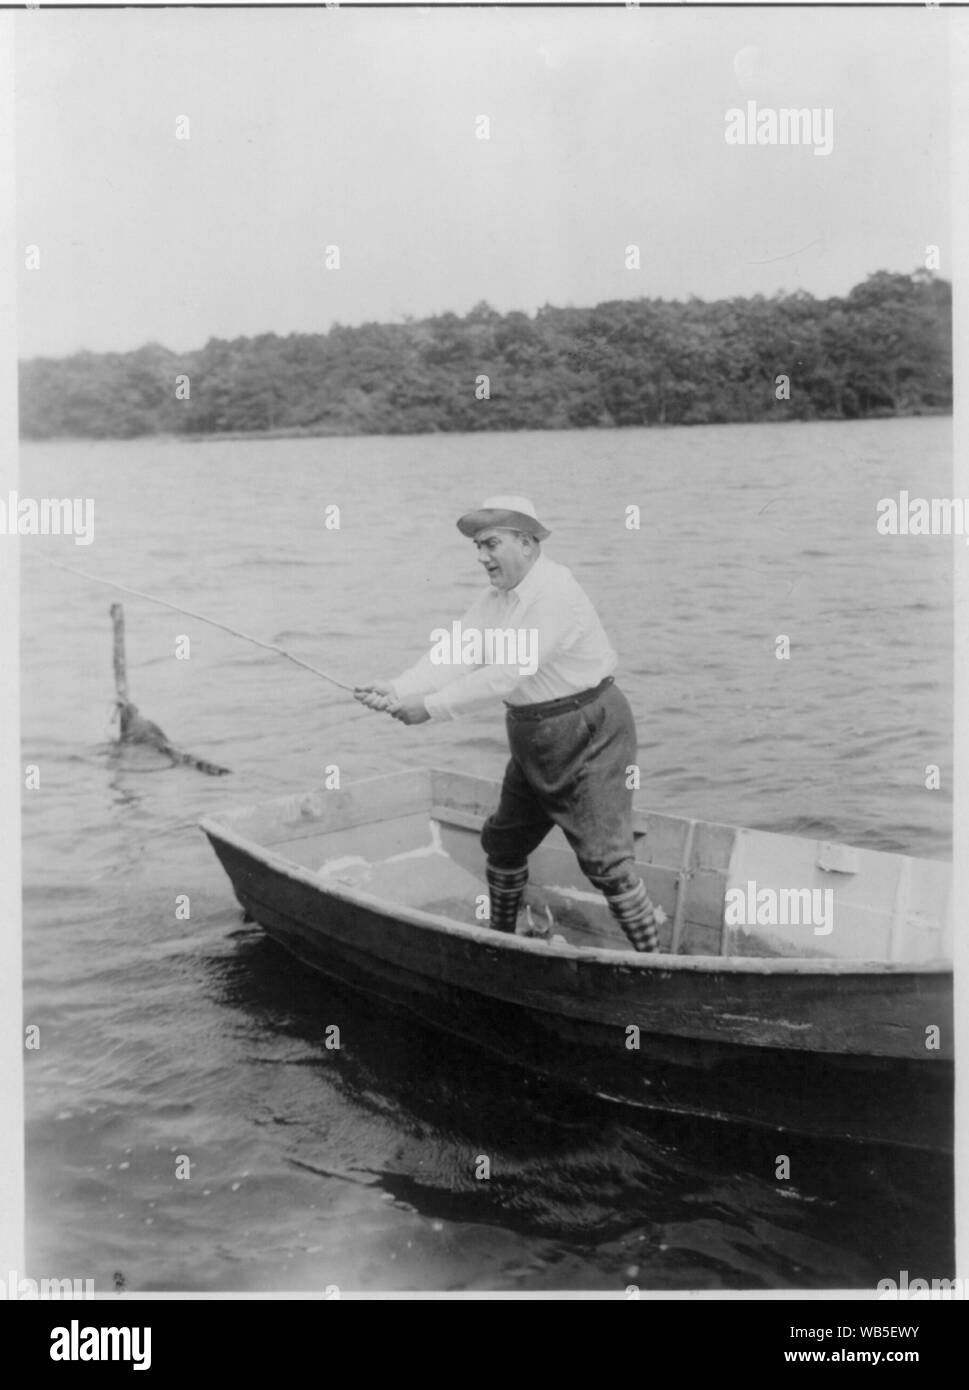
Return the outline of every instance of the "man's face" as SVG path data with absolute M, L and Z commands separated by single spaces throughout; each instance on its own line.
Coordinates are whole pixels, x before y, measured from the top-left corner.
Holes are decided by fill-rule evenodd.
M 493 587 L 502 591 L 510 590 L 518 584 L 528 571 L 535 556 L 534 545 L 529 539 L 511 531 L 498 528 L 488 528 L 478 533 L 474 539 L 478 554 L 478 560 L 485 568 Z

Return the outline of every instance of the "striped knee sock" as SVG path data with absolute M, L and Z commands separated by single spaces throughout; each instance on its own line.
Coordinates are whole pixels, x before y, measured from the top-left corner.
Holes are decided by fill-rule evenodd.
M 654 906 L 648 896 L 642 879 L 638 879 L 633 887 L 617 892 L 606 892 L 608 907 L 637 952 L 656 952 L 660 948 L 656 929 L 666 918 L 661 909 Z
M 519 909 L 528 877 L 527 863 L 515 868 L 501 868 L 488 861 L 486 867 L 486 874 L 489 890 L 490 912 L 490 926 L 496 930 L 514 933 Z

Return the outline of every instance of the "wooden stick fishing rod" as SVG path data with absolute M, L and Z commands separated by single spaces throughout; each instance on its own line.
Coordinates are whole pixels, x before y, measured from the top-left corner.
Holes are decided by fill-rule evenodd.
M 59 561 L 39 555 L 35 552 L 26 552 L 44 563 L 92 581 L 165 607 L 201 622 L 211 625 L 273 653 L 309 671 L 341 689 L 352 693 L 355 687 L 338 680 L 327 673 L 295 656 L 280 647 L 263 641 L 231 626 L 139 590 L 95 576 Z

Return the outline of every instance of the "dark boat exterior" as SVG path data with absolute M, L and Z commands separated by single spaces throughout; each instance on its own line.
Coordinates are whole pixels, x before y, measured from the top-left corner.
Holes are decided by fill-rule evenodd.
M 528 920 L 541 935 L 498 934 L 482 919 L 488 898 L 477 832 L 497 798 L 497 783 L 452 772 L 416 771 L 370 779 L 343 790 L 313 790 L 201 821 L 244 909 L 268 934 L 307 964 L 501 1058 L 618 1102 L 806 1135 L 945 1151 L 953 1145 L 951 865 L 638 811 L 637 860 L 651 896 L 667 913 L 659 955 L 633 953 L 556 830 L 531 859 Z M 785 927 L 731 925 L 730 891 L 780 892 L 793 887 L 831 892 L 832 923 L 824 929 L 803 921 Z

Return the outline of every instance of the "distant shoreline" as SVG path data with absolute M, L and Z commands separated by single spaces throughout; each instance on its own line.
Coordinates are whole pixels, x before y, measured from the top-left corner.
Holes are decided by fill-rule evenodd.
M 920 269 L 909 275 L 876 272 L 843 297 L 818 300 L 804 293 L 690 302 L 640 298 L 610 301 L 587 309 L 545 307 L 534 314 L 498 313 L 483 301 L 461 318 L 449 312 L 418 321 L 331 328 L 328 332 L 211 340 L 197 351 L 175 353 L 156 342 L 127 353 L 77 353 L 69 358 L 24 360 L 19 369 L 19 420 L 23 438 L 131 439 L 170 436 L 186 439 L 299 438 L 455 434 L 767 422 L 776 420 L 861 419 L 952 412 L 952 284 Z
M 594 433 L 637 429 L 662 432 L 679 429 L 697 430 L 747 425 L 788 426 L 824 423 L 859 424 L 871 420 L 910 419 L 928 417 L 953 417 L 952 408 L 925 408 L 902 412 L 873 412 L 862 417 L 827 416 L 805 417 L 778 417 L 744 421 L 714 421 L 641 425 L 544 426 L 486 430 L 374 431 L 338 431 L 293 427 L 254 431 L 217 431 L 202 433 L 157 433 L 124 437 L 80 435 L 20 436 L 19 444 L 93 444 L 108 443 L 117 444 L 155 442 L 167 444 L 218 442 L 236 442 L 318 438 L 322 439 L 471 437 L 504 434 L 553 433 Z

